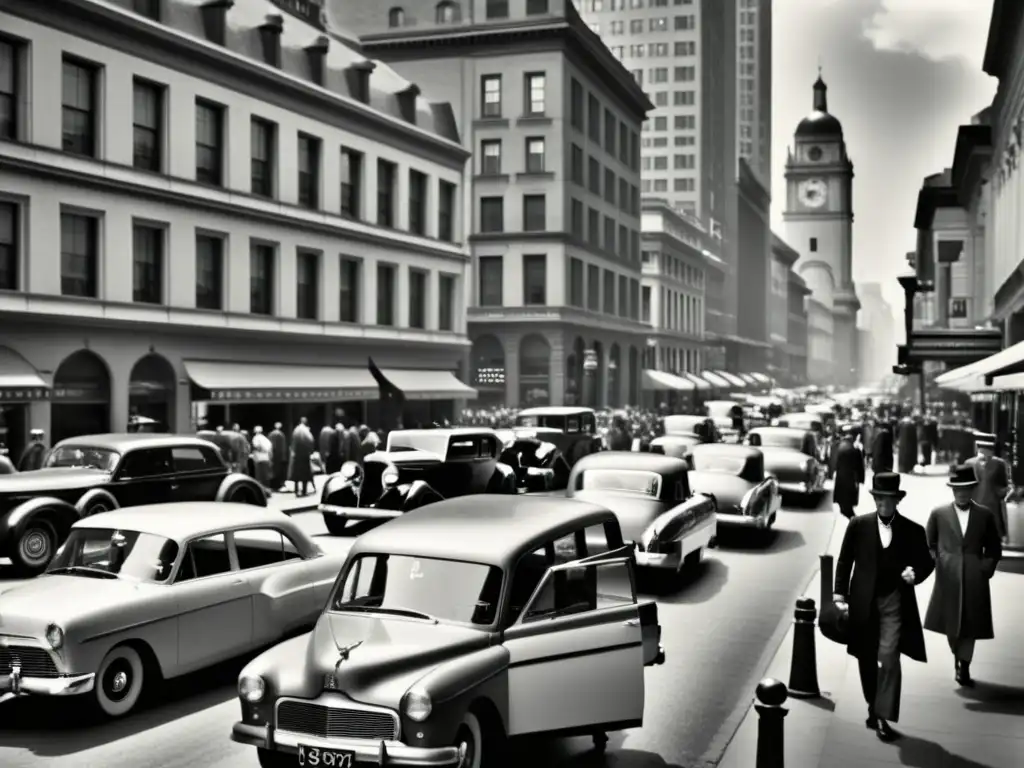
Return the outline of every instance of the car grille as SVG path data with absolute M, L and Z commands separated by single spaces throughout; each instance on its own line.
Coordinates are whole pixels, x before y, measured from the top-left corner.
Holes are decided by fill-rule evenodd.
M 59 676 L 54 660 L 48 651 L 38 647 L 14 645 L 12 646 L 0 646 L 0 676 L 9 675 L 15 665 L 19 666 L 23 677 L 46 678 L 55 678 Z
M 280 703 L 277 709 L 277 729 L 324 738 L 347 738 L 377 740 L 397 740 L 399 733 L 399 722 L 396 714 L 391 712 L 350 707 L 332 707 L 314 703 L 288 700 Z

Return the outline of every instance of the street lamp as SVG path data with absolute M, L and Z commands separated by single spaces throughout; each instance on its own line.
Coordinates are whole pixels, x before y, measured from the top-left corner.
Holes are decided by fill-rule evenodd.
M 591 407 L 595 407 L 596 397 L 596 374 L 599 364 L 597 354 L 594 349 L 586 349 L 584 352 L 583 369 L 583 398 L 584 402 Z

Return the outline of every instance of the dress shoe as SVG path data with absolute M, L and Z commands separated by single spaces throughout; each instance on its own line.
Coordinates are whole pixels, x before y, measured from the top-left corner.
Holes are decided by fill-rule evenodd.
M 867 729 L 873 730 L 877 730 L 878 726 L 878 719 L 873 715 L 869 715 L 865 721 L 865 725 Z
M 957 663 L 956 676 L 956 682 L 963 687 L 974 687 L 974 680 L 970 677 L 969 663 L 958 661 Z
M 892 728 L 887 721 L 879 718 L 877 723 L 876 734 L 879 739 L 884 742 L 891 742 L 900 738 L 901 734 Z

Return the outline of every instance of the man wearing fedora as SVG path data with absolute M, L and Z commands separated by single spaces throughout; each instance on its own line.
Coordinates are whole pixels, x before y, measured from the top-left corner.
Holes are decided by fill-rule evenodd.
M 971 499 L 978 484 L 974 467 L 961 465 L 952 468 L 948 484 L 953 494 L 953 503 L 938 507 L 932 511 L 926 526 L 928 544 L 936 563 L 935 582 L 924 623 L 924 629 L 946 635 L 954 658 L 956 683 L 968 687 L 974 685 L 969 671 L 976 640 L 992 639 L 994 635 L 989 583 L 1002 556 L 1002 551 L 995 513 Z
M 907 494 L 900 489 L 900 475 L 892 472 L 878 472 L 873 477 L 871 492 L 878 512 L 854 517 L 848 524 L 837 563 L 833 599 L 839 609 L 848 612 L 849 640 L 847 644 L 848 653 L 858 659 L 862 689 L 868 706 L 867 727 L 875 731 L 879 739 L 889 742 L 900 737 L 889 722 L 898 722 L 901 690 L 901 654 L 922 662 L 926 661 L 925 641 L 914 588 L 932 573 L 934 566 L 923 527 L 899 514 L 896 506 Z
M 1000 538 L 1005 539 L 1007 533 L 1005 500 L 1012 489 L 1011 472 L 1007 462 L 995 455 L 996 438 L 994 434 L 975 432 L 974 439 L 977 455 L 965 462 L 973 468 L 978 482 L 974 490 L 973 500 L 979 504 L 988 508 L 995 516 Z

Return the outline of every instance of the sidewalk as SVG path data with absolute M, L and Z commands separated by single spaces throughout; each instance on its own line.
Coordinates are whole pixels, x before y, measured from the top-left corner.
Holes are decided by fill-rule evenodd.
M 320 495 L 328 476 L 324 474 L 314 476 L 312 486 L 314 492 L 302 497 L 296 497 L 294 492 L 293 483 L 286 482 L 284 491 L 273 493 L 268 499 L 268 507 L 281 511 L 289 515 L 309 511 L 315 510 L 320 500 Z
M 974 689 L 960 689 L 953 680 L 953 662 L 945 637 L 925 631 L 928 659 L 927 665 L 903 658 L 903 690 L 900 722 L 895 725 L 904 738 L 886 745 L 865 728 L 866 706 L 861 691 L 857 663 L 842 647 L 816 634 L 817 668 L 821 699 L 786 701 L 785 767 L 791 768 L 862 768 L 899 765 L 917 768 L 1019 768 L 1024 765 L 1024 641 L 1024 558 L 1007 553 L 991 583 L 996 640 L 979 642 L 971 672 L 977 681 Z M 900 512 L 923 525 L 932 507 L 950 498 L 937 468 L 926 475 L 903 476 L 903 486 L 909 493 Z M 718 764 L 720 768 L 754 768 L 756 764 L 757 714 L 751 707 Z M 790 630 L 765 674 L 788 684 L 792 651 L 792 634 Z M 932 589 L 934 575 L 916 589 L 922 620 Z M 845 520 L 838 520 L 828 551 L 837 559 L 846 526 Z M 870 494 L 862 492 L 859 514 L 872 511 Z M 819 601 L 820 584 L 816 576 L 805 595 Z

